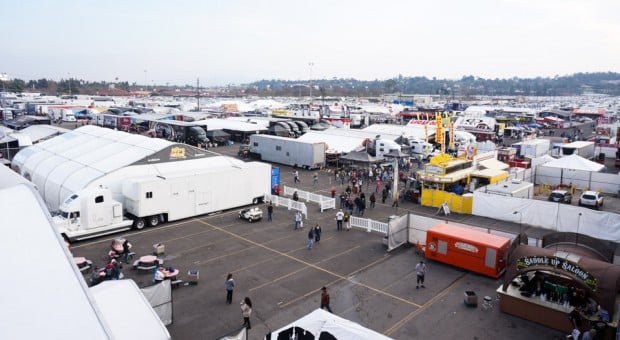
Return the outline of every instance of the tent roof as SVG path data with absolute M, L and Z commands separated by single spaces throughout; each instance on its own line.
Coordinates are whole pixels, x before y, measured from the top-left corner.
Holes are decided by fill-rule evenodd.
M 118 280 L 116 281 L 105 281 L 91 288 L 91 292 L 102 314 L 106 315 L 106 320 L 111 330 L 114 337 L 118 339 L 171 339 L 168 331 L 133 280 Z
M 10 264 L 11 278 L 19 281 L 3 294 L 3 304 L 10 307 L 0 309 L 0 318 L 3 322 L 2 333 L 5 339 L 39 339 L 46 338 L 83 339 L 87 333 L 89 339 L 111 339 L 110 332 L 89 293 L 85 282 L 73 261 L 72 257 L 52 223 L 51 218 L 41 199 L 30 184 L 17 184 L 24 181 L 18 175 L 4 166 L 0 170 L 0 178 L 6 179 L 13 178 L 15 185 L 6 182 L 0 190 L 0 215 L 5 226 L 0 244 L 5 255 L 5 263 Z M 24 250 L 24 244 L 28 244 L 28 251 Z
M 579 170 L 596 172 L 601 171 L 604 167 L 604 165 L 588 160 L 576 154 L 572 154 L 543 164 L 542 166 L 568 169 L 575 170 Z
M 206 157 L 214 153 L 200 150 L 184 144 L 179 144 L 158 138 L 154 138 L 93 126 L 85 126 L 41 142 L 33 146 L 20 150 L 13 159 L 12 166 L 25 177 L 32 180 L 50 209 L 55 210 L 65 198 L 67 193 L 72 193 L 85 187 L 89 184 L 106 175 L 133 164 L 144 163 L 146 159 L 151 163 L 173 161 L 171 149 L 176 148 L 183 148 L 186 159 Z
M 353 151 L 341 157 L 341 160 L 347 160 L 351 161 L 358 162 L 370 163 L 377 162 L 377 159 L 366 152 L 362 151 Z
M 315 339 L 319 339 L 319 335 L 323 332 L 329 333 L 339 340 L 362 340 L 366 339 L 381 340 L 389 340 L 390 338 L 372 330 L 364 327 L 357 323 L 353 322 L 321 309 L 317 309 L 312 312 L 290 324 L 268 334 L 265 338 L 266 340 L 270 334 L 272 340 L 278 339 L 278 334 L 295 327 L 300 328 L 314 335 Z

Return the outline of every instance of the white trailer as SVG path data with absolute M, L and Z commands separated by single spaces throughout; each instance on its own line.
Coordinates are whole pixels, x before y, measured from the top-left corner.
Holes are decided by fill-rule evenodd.
M 247 162 L 235 166 L 186 170 L 185 172 L 177 172 L 132 176 L 119 179 L 121 183 L 115 183 L 109 187 L 102 185 L 89 187 L 68 197 L 60 206 L 60 214 L 54 217 L 54 221 L 61 234 L 70 241 L 95 237 L 134 228 L 141 229 L 147 226 L 155 226 L 161 223 L 172 221 L 262 202 L 265 196 L 270 193 L 271 168 L 269 164 L 258 162 Z M 121 193 L 113 193 L 111 187 L 121 187 Z
M 71 109 L 65 108 L 50 108 L 50 114 L 52 119 L 56 120 L 60 120 L 64 122 L 75 122 L 76 120 L 74 113 Z
M 546 139 L 534 139 L 512 144 L 519 149 L 519 155 L 522 157 L 537 158 L 549 153 L 551 148 L 550 140 Z
M 576 141 L 571 143 L 565 144 L 561 146 L 561 152 L 560 154 L 562 157 L 574 154 L 578 155 L 589 160 L 593 159 L 595 156 L 595 143 L 588 141 Z
M 321 168 L 325 163 L 325 154 L 326 146 L 324 142 L 307 142 L 289 138 L 267 135 L 261 135 L 255 134 L 250 136 L 250 155 L 266 161 L 304 168 L 311 169 Z

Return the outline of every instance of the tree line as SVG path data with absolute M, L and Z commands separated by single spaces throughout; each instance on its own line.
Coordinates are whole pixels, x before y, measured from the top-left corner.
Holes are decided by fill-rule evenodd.
M 450 96 L 464 98 L 479 96 L 569 96 L 591 93 L 620 96 L 620 74 L 613 72 L 600 72 L 598 73 L 580 73 L 564 76 L 527 78 L 487 79 L 469 75 L 457 80 L 453 80 L 422 77 L 405 77 L 401 75 L 385 80 L 360 80 L 349 78 L 318 79 L 298 81 L 274 79 L 257 81 L 248 84 L 204 89 L 209 96 L 223 96 L 240 95 L 306 97 L 310 95 L 314 97 L 339 96 L 374 97 L 386 94 L 421 94 Z M 129 94 L 135 91 L 145 90 L 142 85 L 126 82 L 95 82 L 76 79 L 65 79 L 58 81 L 47 79 L 29 80 L 13 79 L 2 83 L 2 90 L 12 92 L 40 92 L 52 95 L 80 94 L 97 95 L 116 95 Z M 173 95 L 198 93 L 194 86 L 188 84 L 181 87 L 156 85 L 146 89 L 154 95 Z

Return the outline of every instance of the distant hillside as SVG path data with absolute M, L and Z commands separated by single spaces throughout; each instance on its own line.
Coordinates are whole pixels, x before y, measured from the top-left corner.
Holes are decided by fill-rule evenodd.
M 312 80 L 313 96 L 340 96 L 344 95 L 375 96 L 387 93 L 427 94 L 452 95 L 460 97 L 465 97 L 477 95 L 544 96 L 561 96 L 578 95 L 586 93 L 594 93 L 612 95 L 616 96 L 620 95 L 620 74 L 612 72 L 604 73 L 579 73 L 567 76 L 558 76 L 551 78 L 540 78 L 485 79 L 473 76 L 466 76 L 458 80 L 450 80 L 421 77 L 405 77 L 401 76 L 383 81 L 376 80 L 370 81 L 363 81 L 352 79 L 334 79 L 328 80 L 320 79 Z M 289 95 L 296 96 L 298 91 L 308 96 L 310 81 L 262 80 L 249 84 L 248 90 L 257 94 L 276 93 L 280 95 Z

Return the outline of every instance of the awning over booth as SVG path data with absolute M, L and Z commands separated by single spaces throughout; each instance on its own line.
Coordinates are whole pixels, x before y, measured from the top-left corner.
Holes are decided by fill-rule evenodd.
M 551 167 L 575 170 L 591 171 L 596 172 L 601 171 L 605 166 L 602 164 L 596 163 L 582 157 L 576 154 L 571 155 L 567 156 L 548 162 L 543 165 L 546 167 Z
M 500 170 L 504 170 L 509 168 L 509 165 L 498 160 L 494 158 L 490 158 L 492 159 L 488 159 L 481 161 L 480 161 L 479 165 L 485 168 L 490 169 Z
M 593 293 L 601 307 L 613 315 L 616 295 L 620 288 L 620 266 L 610 263 L 551 249 L 521 245 L 512 252 L 509 257 L 502 290 L 506 291 L 513 279 L 523 273 L 536 270 L 547 271 L 563 275 L 571 278 L 581 286 L 588 289 Z

